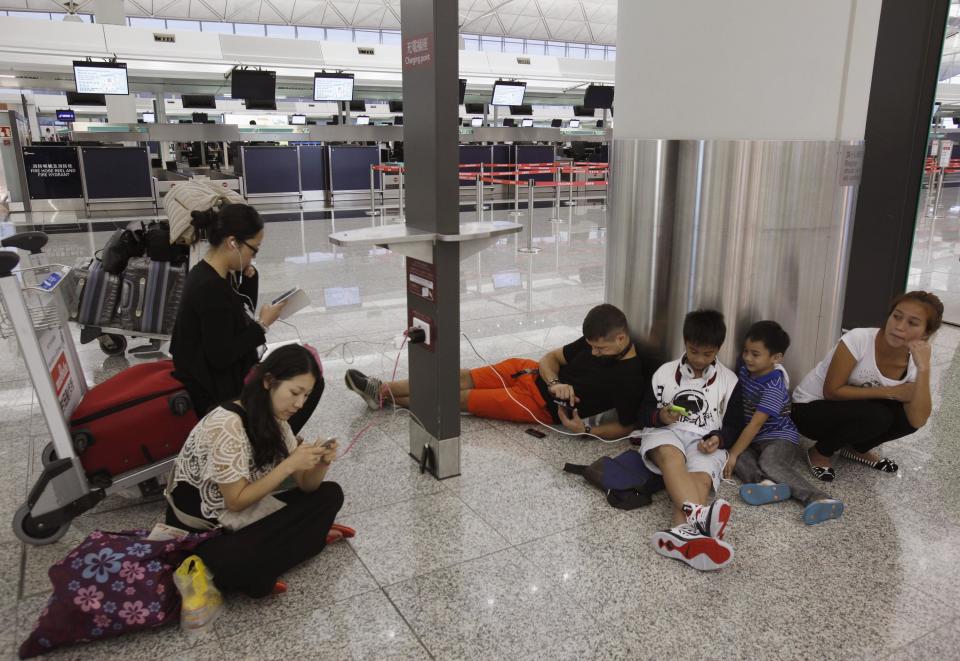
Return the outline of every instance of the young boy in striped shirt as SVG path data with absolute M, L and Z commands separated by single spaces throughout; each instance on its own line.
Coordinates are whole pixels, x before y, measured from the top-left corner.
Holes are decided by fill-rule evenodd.
M 724 473 L 727 479 L 734 473 L 743 483 L 740 493 L 742 499 L 753 506 L 794 498 L 804 504 L 803 520 L 809 526 L 841 516 L 844 504 L 814 488 L 792 468 L 800 435 L 790 416 L 789 380 L 786 371 L 780 364 L 790 343 L 790 337 L 776 321 L 759 321 L 752 325 L 746 335 L 742 355 L 737 367 L 738 383 L 742 400 L 743 420 L 735 431 L 739 435 L 730 450 Z

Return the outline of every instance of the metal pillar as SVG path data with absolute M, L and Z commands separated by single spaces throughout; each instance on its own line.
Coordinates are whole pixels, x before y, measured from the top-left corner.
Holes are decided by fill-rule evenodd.
M 379 212 L 376 207 L 375 192 L 375 182 L 374 165 L 370 165 L 370 209 L 365 213 L 369 216 L 377 216 Z
M 561 191 L 560 182 L 561 184 L 560 168 L 556 167 L 554 170 L 554 185 L 555 191 L 554 198 L 553 215 L 550 220 L 555 223 L 563 222 L 563 220 L 560 216 L 560 201 Z
M 410 227 L 442 234 L 459 234 L 459 130 L 449 118 L 458 116 L 458 5 L 448 0 L 401 0 L 401 45 L 405 118 L 405 161 L 410 191 Z M 407 294 L 408 320 L 411 324 L 415 316 L 431 325 L 430 346 L 419 344 L 410 345 L 408 350 L 411 396 L 410 455 L 425 464 L 438 480 L 460 474 L 459 350 L 460 342 L 459 298 L 460 246 L 455 241 L 436 241 L 432 248 L 432 264 L 414 263 L 408 258 L 408 269 L 418 268 L 420 277 L 433 277 L 432 294 L 422 297 L 420 287 L 409 288 Z

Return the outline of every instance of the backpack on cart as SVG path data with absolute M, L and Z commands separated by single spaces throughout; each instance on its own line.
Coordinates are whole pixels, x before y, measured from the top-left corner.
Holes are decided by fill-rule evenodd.
M 158 334 L 171 334 L 181 300 L 186 274 L 186 265 L 160 261 L 154 261 L 147 258 L 135 258 L 130 260 L 123 274 L 119 306 L 119 318 L 121 327 L 129 331 Z
M 234 203 L 245 203 L 245 199 L 234 191 L 209 181 L 199 180 L 192 180 L 177 184 L 163 197 L 163 206 L 169 222 L 169 242 L 192 245 L 200 238 L 195 235 L 192 219 L 192 211 L 205 211 L 211 208 Z
M 565 464 L 564 471 L 581 475 L 590 483 L 606 492 L 607 500 L 610 505 L 619 509 L 630 510 L 649 505 L 652 500 L 651 496 L 664 488 L 662 476 L 655 474 L 645 465 L 638 451 L 628 450 L 615 457 L 604 456 L 589 465 Z
M 116 476 L 176 455 L 198 420 L 185 386 L 172 375 L 173 361 L 165 360 L 134 365 L 90 389 L 71 416 L 70 425 L 75 449 L 88 476 L 98 486 L 106 486 Z

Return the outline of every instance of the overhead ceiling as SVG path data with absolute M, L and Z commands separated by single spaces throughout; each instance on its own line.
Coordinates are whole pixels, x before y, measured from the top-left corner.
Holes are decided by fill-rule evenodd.
M 400 29 L 400 0 L 123 0 L 127 16 L 312 26 L 393 29 Z M 461 30 L 466 33 L 614 45 L 616 36 L 617 0 L 459 0 Z M 0 8 L 14 10 L 63 11 L 65 5 L 73 5 L 77 11 L 93 13 L 93 0 L 0 0 Z

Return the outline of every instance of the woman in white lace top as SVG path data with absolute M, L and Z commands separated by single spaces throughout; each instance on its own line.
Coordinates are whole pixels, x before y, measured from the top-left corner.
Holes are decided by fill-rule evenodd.
M 304 406 L 321 375 L 309 351 L 298 345 L 286 345 L 271 353 L 256 369 L 237 401 L 225 403 L 209 412 L 194 428 L 177 458 L 168 499 L 167 523 L 196 531 L 221 526 L 225 533 L 198 546 L 197 553 L 211 569 L 216 583 L 223 591 L 238 590 L 256 598 L 277 590 L 279 575 L 320 552 L 327 543 L 350 531 L 333 523 L 343 501 L 342 489 L 335 483 L 325 481 L 326 472 L 336 456 L 337 441 L 306 443 L 294 435 L 287 420 Z M 291 476 L 298 488 L 278 493 L 282 483 Z

